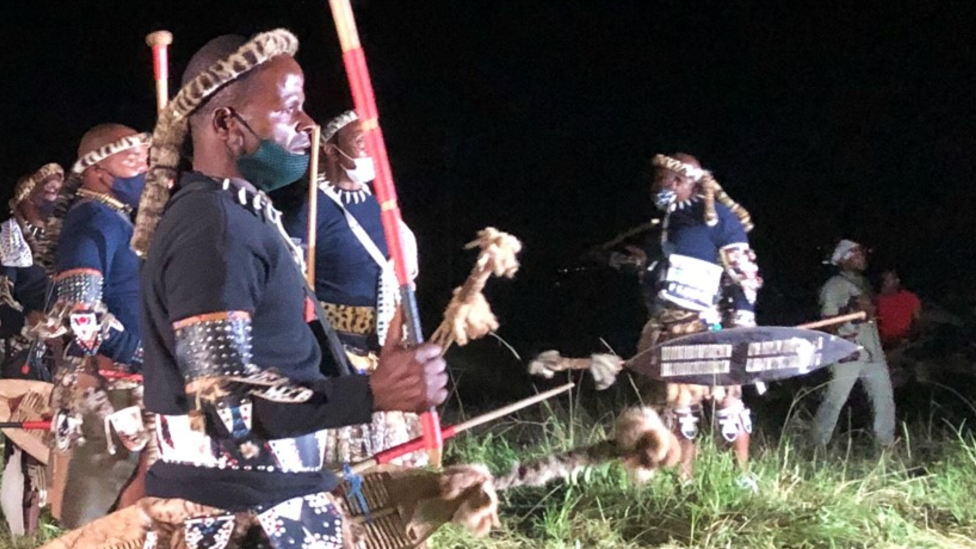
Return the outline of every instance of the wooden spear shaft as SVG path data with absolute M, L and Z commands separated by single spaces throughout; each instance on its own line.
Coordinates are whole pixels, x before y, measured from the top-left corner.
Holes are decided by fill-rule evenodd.
M 546 391 L 460 423 L 442 429 L 443 439 L 446 440 L 454 437 L 461 433 L 538 403 L 570 390 L 574 387 L 574 383 L 569 383 L 559 387 Z M 358 474 L 362 472 L 425 448 L 423 438 L 419 437 L 383 451 L 366 460 L 350 465 L 352 472 Z
M 400 289 L 401 305 L 408 334 L 408 342 L 414 345 L 424 342 L 415 293 L 407 270 L 400 233 L 400 213 L 388 155 L 379 122 L 379 115 L 363 49 L 361 45 L 351 5 L 349 0 L 329 0 L 331 10 L 343 53 L 343 58 L 357 114 L 362 126 L 367 150 L 374 160 L 376 166 L 375 193 L 380 206 L 382 223 L 389 253 L 394 263 L 394 269 Z M 426 447 L 431 465 L 439 467 L 441 463 L 443 442 L 437 409 L 433 407 L 422 415 L 421 419 Z
M 315 289 L 315 268 L 317 233 L 318 176 L 319 172 L 319 151 L 321 135 L 321 126 L 317 125 L 313 128 L 310 164 L 310 171 L 308 195 L 308 208 L 307 249 L 306 272 L 307 282 L 310 288 Z
M 795 328 L 802 329 L 814 329 L 859 320 L 864 320 L 866 317 L 866 313 L 863 311 L 854 313 L 832 317 L 795 326 Z

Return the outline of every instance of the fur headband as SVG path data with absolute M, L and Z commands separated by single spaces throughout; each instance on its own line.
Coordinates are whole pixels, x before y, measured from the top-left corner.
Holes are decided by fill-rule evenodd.
M 153 235 L 170 195 L 169 189 L 179 176 L 178 168 L 182 147 L 187 136 L 189 116 L 201 106 L 220 89 L 257 67 L 280 55 L 294 55 L 298 48 L 298 40 L 290 31 L 279 29 L 256 35 L 229 56 L 216 62 L 184 86 L 160 114 L 153 135 L 154 146 L 151 151 L 146 186 L 141 198 L 131 245 L 136 254 L 146 257 Z
M 72 174 L 80 174 L 90 167 L 119 152 L 140 146 L 151 145 L 151 136 L 148 132 L 134 135 L 126 136 L 116 141 L 89 152 L 77 160 L 72 169 Z
M 754 228 L 749 212 L 726 194 L 722 188 L 714 178 L 710 171 L 699 168 L 664 155 L 658 154 L 653 157 L 652 162 L 653 166 L 664 168 L 682 175 L 701 185 L 705 194 L 705 223 L 710 226 L 716 226 L 718 219 L 714 206 L 716 198 L 723 204 L 736 214 L 747 233 Z
M 75 162 L 71 171 L 61 186 L 54 211 L 47 222 L 44 235 L 38 243 L 37 260 L 50 274 L 54 274 L 54 270 L 58 248 L 58 244 L 64 220 L 68 212 L 77 200 L 77 194 L 83 183 L 82 174 L 88 168 L 115 154 L 135 147 L 149 145 L 152 137 L 147 133 L 141 133 L 127 136 L 85 154 Z
M 14 193 L 14 197 L 10 204 L 12 208 L 27 198 L 38 184 L 52 177 L 57 177 L 63 180 L 64 176 L 64 172 L 61 166 L 56 163 L 50 163 L 43 166 L 28 178 L 21 182 L 16 188 Z
M 332 138 L 343 128 L 349 124 L 358 120 L 358 117 L 355 111 L 349 110 L 335 117 L 326 124 L 323 128 L 321 137 L 321 141 L 323 144 L 327 142 Z

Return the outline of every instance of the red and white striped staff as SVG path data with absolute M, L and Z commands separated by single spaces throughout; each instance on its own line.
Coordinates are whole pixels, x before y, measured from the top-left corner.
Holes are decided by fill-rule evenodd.
M 330 5 L 343 53 L 343 58 L 357 114 L 362 126 L 367 150 L 374 159 L 376 166 L 375 191 L 381 210 L 381 218 L 388 249 L 393 260 L 395 273 L 400 288 L 401 304 L 408 333 L 408 342 L 414 345 L 422 343 L 423 339 L 415 295 L 407 269 L 399 229 L 401 216 L 391 169 L 379 121 L 378 111 L 363 49 L 361 45 L 351 5 L 349 0 L 329 0 Z M 432 408 L 421 416 L 425 446 L 432 466 L 439 467 L 441 463 L 443 442 L 439 417 L 436 408 Z
M 157 112 L 162 112 L 169 100 L 168 93 L 168 46 L 173 42 L 173 37 L 171 33 L 165 30 L 161 30 L 150 33 L 146 37 L 146 43 L 152 49 L 154 73 L 156 87 L 157 101 Z

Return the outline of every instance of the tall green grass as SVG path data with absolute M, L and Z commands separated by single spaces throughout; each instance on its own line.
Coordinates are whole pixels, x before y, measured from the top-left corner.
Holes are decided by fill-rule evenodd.
M 555 548 L 799 548 L 976 548 L 976 441 L 968 431 L 946 425 L 920 424 L 903 427 L 901 439 L 893 449 L 877 448 L 869 437 L 839 436 L 829 448 L 815 448 L 802 434 L 804 421 L 795 418 L 783 432 L 767 438 L 758 432 L 753 441 L 753 458 L 748 475 L 757 488 L 748 488 L 729 454 L 714 446 L 714 438 L 704 433 L 693 482 L 682 482 L 673 471 L 662 471 L 646 485 L 635 486 L 615 463 L 599 467 L 568 481 L 543 488 L 515 489 L 500 495 L 503 527 L 485 539 L 476 539 L 453 527 L 442 528 L 433 539 L 430 547 L 499 549 L 512 547 Z M 495 426 L 490 433 L 455 441 L 448 455 L 453 462 L 485 462 L 495 473 L 506 473 L 515 461 L 595 441 L 605 436 L 610 418 L 590 422 L 578 408 L 551 406 L 536 419 L 517 419 Z
M 500 494 L 502 527 L 487 538 L 477 539 L 450 525 L 439 530 L 429 544 L 432 549 L 583 548 L 736 549 L 890 548 L 976 548 L 976 440 L 969 430 L 930 420 L 903 425 L 899 442 L 891 449 L 878 448 L 868 436 L 839 435 L 829 448 L 815 448 L 805 435 L 806 419 L 793 417 L 781 432 L 754 434 L 749 475 L 757 489 L 746 487 L 730 455 L 714 445 L 715 438 L 705 431 L 693 481 L 684 483 L 673 471 L 661 471 L 646 485 L 635 486 L 616 463 L 588 469 L 575 478 L 540 488 L 519 488 Z M 506 474 L 517 461 L 595 442 L 608 436 L 612 415 L 592 419 L 575 398 L 564 404 L 549 404 L 448 443 L 448 463 L 484 463 L 496 473 Z M 0 531 L 0 549 L 30 549 L 59 534 L 56 527 L 46 523 L 38 537 L 14 539 Z

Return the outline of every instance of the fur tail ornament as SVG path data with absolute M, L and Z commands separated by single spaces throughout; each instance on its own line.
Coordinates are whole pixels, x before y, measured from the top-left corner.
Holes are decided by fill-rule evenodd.
M 556 350 L 549 350 L 538 355 L 529 365 L 529 374 L 550 379 L 558 372 L 572 370 L 589 370 L 593 377 L 597 390 L 604 390 L 612 385 L 623 368 L 623 362 L 618 356 L 611 354 L 594 354 L 587 358 L 574 358 L 562 357 Z
M 516 237 L 491 227 L 479 231 L 477 239 L 467 244 L 464 249 L 480 248 L 480 253 L 472 271 L 463 285 L 454 289 L 452 298 L 444 314 L 444 319 L 431 338 L 431 342 L 439 345 L 446 351 L 454 343 L 463 346 L 472 340 L 481 338 L 498 328 L 499 324 L 482 291 L 491 276 L 513 278 L 519 267 L 517 256 L 523 246 Z
M 568 478 L 585 468 L 612 460 L 619 459 L 635 482 L 646 482 L 659 468 L 675 466 L 680 460 L 680 447 L 677 438 L 663 423 L 655 411 L 644 406 L 625 411 L 618 419 L 615 438 L 584 447 L 542 457 L 528 462 L 515 465 L 510 474 L 495 478 L 495 489 L 499 491 L 522 486 L 542 486 L 554 480 Z

